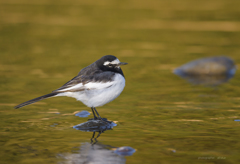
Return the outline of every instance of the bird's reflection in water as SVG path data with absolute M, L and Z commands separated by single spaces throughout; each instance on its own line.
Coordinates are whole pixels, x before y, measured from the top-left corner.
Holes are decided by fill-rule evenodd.
M 129 156 L 133 154 L 136 150 L 130 147 L 122 147 L 118 148 L 110 145 L 105 145 L 98 142 L 98 140 L 101 134 L 108 130 L 112 130 L 112 128 L 117 125 L 116 124 L 112 122 L 99 120 L 90 120 L 86 122 L 75 126 L 72 128 L 86 132 L 93 132 L 91 139 L 90 137 L 90 142 L 81 143 L 81 145 L 78 151 L 74 153 L 70 154 L 70 153 L 61 154 L 57 155 L 65 160 L 58 163 L 61 164 L 112 164 L 125 164 L 126 160 L 125 156 Z
M 89 140 L 91 140 L 91 144 L 93 145 L 97 143 L 98 142 L 97 139 L 101 134 L 108 130 L 112 130 L 113 127 L 118 125 L 113 122 L 108 121 L 105 119 L 107 121 L 97 120 L 90 120 L 84 123 L 82 123 L 73 127 L 74 128 L 78 130 L 80 130 L 86 132 L 93 132 L 92 138 Z M 98 135 L 95 134 L 98 133 Z

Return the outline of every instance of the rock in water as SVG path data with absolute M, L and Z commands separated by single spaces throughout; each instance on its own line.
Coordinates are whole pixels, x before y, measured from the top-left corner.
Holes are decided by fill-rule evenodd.
M 233 77 L 236 71 L 236 67 L 232 59 L 231 59 L 227 57 L 222 56 L 218 57 L 212 57 L 195 60 L 184 65 L 174 70 L 174 73 L 190 82 L 191 83 L 195 84 L 214 85 L 218 85 L 222 83 L 226 82 L 231 78 Z
M 184 65 L 174 70 L 174 73 L 178 75 L 180 74 L 191 75 L 220 75 L 235 74 L 236 68 L 234 63 L 232 59 L 231 59 L 227 57 L 222 56 L 218 57 L 212 57 L 195 60 Z
M 115 126 L 118 125 L 113 122 L 100 120 L 96 120 L 92 119 L 93 120 L 89 120 L 86 122 L 82 123 L 78 125 L 74 125 L 76 126 L 72 127 L 78 130 L 90 132 L 99 132 L 111 129 Z
M 127 146 L 125 146 L 117 148 L 114 152 L 115 153 L 122 156 L 131 156 L 136 150 L 131 147 Z
M 87 117 L 91 114 L 87 111 L 83 110 L 83 111 L 76 113 L 75 116 L 83 117 Z

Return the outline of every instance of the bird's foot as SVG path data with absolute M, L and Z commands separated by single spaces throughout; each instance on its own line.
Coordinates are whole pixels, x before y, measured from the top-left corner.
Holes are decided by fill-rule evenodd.
M 107 118 L 100 118 L 101 120 L 110 124 L 112 123 L 112 121 L 108 121 Z
M 92 118 L 88 119 L 89 121 L 92 120 L 99 120 L 99 118 L 97 117 Z
M 100 120 L 108 123 L 112 123 L 112 121 L 108 121 L 107 118 L 95 117 L 87 120 Z

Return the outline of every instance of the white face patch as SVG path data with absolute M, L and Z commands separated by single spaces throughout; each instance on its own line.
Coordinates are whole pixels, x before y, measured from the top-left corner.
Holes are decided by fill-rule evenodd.
M 116 59 L 111 62 L 107 61 L 103 63 L 105 64 L 102 65 L 107 65 L 111 64 L 116 65 L 114 64 L 119 64 L 121 62 L 117 59 Z

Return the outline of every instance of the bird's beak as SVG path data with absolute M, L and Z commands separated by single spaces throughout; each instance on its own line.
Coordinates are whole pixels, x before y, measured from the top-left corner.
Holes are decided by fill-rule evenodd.
M 123 65 L 127 65 L 129 63 L 121 62 L 118 64 L 118 66 Z

